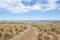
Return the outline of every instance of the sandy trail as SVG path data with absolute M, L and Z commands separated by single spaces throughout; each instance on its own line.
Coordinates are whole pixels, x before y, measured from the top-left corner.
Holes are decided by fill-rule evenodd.
M 36 40 L 36 36 L 38 35 L 38 30 L 34 27 L 28 27 L 24 32 L 17 36 L 14 40 Z

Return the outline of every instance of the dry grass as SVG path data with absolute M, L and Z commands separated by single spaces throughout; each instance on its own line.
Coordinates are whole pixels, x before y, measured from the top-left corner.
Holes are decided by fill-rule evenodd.
M 37 29 L 38 29 L 38 33 L 39 31 L 37 38 L 36 36 L 37 39 L 35 40 L 60 40 L 60 22 L 41 22 L 37 23 L 0 23 L 0 40 L 10 40 L 11 39 L 12 40 L 16 37 L 22 33 L 26 30 L 27 30 L 27 29 L 30 25 L 33 29 L 33 27 Z M 36 31 L 36 32 L 37 32 L 37 31 Z

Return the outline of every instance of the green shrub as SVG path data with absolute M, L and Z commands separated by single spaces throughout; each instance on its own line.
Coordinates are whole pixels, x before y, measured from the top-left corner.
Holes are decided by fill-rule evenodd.
M 51 31 L 55 31 L 56 29 L 57 28 L 52 28 Z

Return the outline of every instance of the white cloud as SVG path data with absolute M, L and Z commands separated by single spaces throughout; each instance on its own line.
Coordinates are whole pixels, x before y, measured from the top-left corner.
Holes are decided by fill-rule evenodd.
M 46 9 L 44 9 L 44 11 L 55 10 L 55 9 L 59 9 L 58 6 L 59 6 L 56 2 L 59 0 L 48 0 L 48 4 L 45 5 Z
M 28 8 L 30 10 L 42 10 L 41 6 L 39 6 L 41 5 L 36 3 L 36 4 L 32 6 L 28 6 L 25 8 Z
M 34 5 L 33 5 L 31 9 L 34 10 L 41 10 L 41 8 L 40 4 L 36 4 Z
M 48 7 L 51 9 L 56 9 L 57 2 L 56 4 L 56 1 L 58 0 L 48 0 Z
M 28 11 L 25 6 L 21 4 L 21 1 L 23 0 L 4 0 L 6 1 L 2 0 L 0 2 L 0 8 L 3 8 L 9 11 L 19 13 L 20 12 L 24 12 Z M 17 3 L 15 5 L 17 6 L 12 6 L 15 4 L 13 3 Z
M 60 8 L 56 7 L 58 6 L 56 2 L 58 0 L 48 0 L 48 4 L 41 4 L 37 3 L 32 6 L 27 5 L 29 6 L 25 6 L 22 4 L 22 0 L 0 0 L 0 8 L 6 9 L 7 11 L 19 13 L 24 12 L 29 12 L 31 10 L 39 10 L 46 11 L 53 10 L 57 8 L 58 9 L 60 9 Z M 25 0 L 23 1 L 29 2 L 33 1 L 31 0 Z M 45 7 L 47 8 L 44 8 Z

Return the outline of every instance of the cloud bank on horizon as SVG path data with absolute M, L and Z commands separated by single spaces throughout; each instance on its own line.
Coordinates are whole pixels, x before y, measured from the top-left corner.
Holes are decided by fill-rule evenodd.
M 38 10 L 43 11 L 47 11 L 51 10 L 60 9 L 60 4 L 59 2 L 58 4 L 59 0 L 0 0 L 0 9 L 4 9 L 11 12 L 19 13 L 24 12 L 28 12 L 32 10 L 35 11 L 36 10 L 37 11 Z

